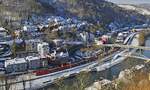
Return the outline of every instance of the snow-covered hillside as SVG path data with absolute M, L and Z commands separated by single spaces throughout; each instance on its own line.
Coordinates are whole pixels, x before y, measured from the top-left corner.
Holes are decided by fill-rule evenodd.
M 118 5 L 118 6 L 123 8 L 127 10 L 131 10 L 136 11 L 141 14 L 144 15 L 150 15 L 150 10 L 148 10 L 144 8 L 138 7 L 139 6 L 129 5 L 124 4 L 122 5 Z

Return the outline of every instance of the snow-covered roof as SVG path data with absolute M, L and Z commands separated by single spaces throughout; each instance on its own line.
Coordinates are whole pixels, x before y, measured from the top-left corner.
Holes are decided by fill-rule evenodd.
M 16 64 L 26 63 L 26 60 L 23 58 L 13 58 L 15 59 L 6 60 L 5 63 L 5 67 L 9 65 Z
M 15 40 L 11 40 L 7 41 L 4 41 L 0 42 L 0 44 L 5 44 L 12 45 L 14 41 Z M 20 43 L 24 41 L 21 39 L 15 39 L 16 44 L 17 43 Z
M 39 46 L 44 46 L 47 45 L 45 46 L 49 45 L 47 42 L 42 42 L 37 45 Z
M 39 39 L 30 39 L 25 41 L 26 43 L 37 42 L 43 42 Z
M 27 25 L 22 27 L 24 28 L 23 29 L 24 31 L 33 32 L 38 30 L 37 27 L 38 26 L 35 26 L 31 25 L 33 26 Z
M 2 27 L 0 27 L 0 31 L 5 31 L 6 29 Z
M 29 61 L 38 60 L 41 59 L 39 57 L 29 56 L 25 58 Z
M 26 62 L 25 58 L 15 58 L 14 60 L 16 65 L 17 64 L 26 63 Z
M 61 39 L 54 39 L 53 42 L 55 42 L 56 43 L 57 42 L 61 42 L 65 40 Z
M 6 60 L 5 63 L 5 67 L 8 67 L 6 66 L 11 65 L 15 63 L 14 59 L 10 59 L 12 60 Z

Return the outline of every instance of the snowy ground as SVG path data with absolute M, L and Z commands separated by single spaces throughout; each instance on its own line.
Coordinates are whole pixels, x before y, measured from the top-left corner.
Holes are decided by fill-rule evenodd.
M 146 9 L 137 7 L 132 5 L 118 5 L 118 6 L 123 8 L 127 10 L 139 11 L 137 12 L 144 15 L 150 15 L 150 11 Z

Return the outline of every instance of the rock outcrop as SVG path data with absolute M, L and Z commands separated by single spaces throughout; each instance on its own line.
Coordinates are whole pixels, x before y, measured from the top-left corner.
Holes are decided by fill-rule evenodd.
M 136 65 L 136 66 L 130 69 L 126 69 L 123 71 L 121 71 L 117 79 L 111 81 L 106 79 L 104 79 L 100 81 L 95 82 L 93 85 L 85 89 L 86 90 L 122 90 L 122 88 L 126 87 L 123 85 L 133 84 L 133 85 L 135 84 L 135 80 L 133 80 L 137 78 L 135 76 L 137 75 L 134 73 L 138 72 L 142 72 L 141 71 L 145 70 L 145 66 L 143 65 Z M 148 85 L 150 83 L 149 80 L 145 79 L 143 80 L 139 81 L 138 80 L 137 85 L 140 87 L 144 85 Z

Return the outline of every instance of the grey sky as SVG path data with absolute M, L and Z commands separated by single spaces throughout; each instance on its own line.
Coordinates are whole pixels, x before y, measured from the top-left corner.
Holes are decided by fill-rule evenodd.
M 150 5 L 150 0 L 107 0 L 105 1 L 109 1 L 119 4 L 136 4 L 149 3 Z

